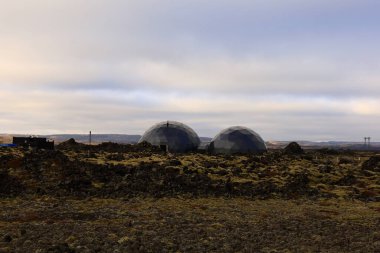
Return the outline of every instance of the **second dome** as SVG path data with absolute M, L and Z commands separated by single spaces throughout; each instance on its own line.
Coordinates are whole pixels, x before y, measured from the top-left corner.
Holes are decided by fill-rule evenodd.
M 223 130 L 217 135 L 213 138 L 209 145 L 209 151 L 214 154 L 233 154 L 240 153 L 244 154 L 251 153 L 262 153 L 267 151 L 266 145 L 261 137 L 257 133 L 250 129 L 245 127 L 238 126 L 234 126 Z

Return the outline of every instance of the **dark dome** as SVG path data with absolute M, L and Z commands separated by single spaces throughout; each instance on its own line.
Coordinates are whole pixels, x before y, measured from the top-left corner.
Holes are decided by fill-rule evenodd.
M 234 126 L 223 130 L 216 136 L 212 140 L 210 143 L 209 150 L 212 153 L 230 154 L 239 153 L 260 153 L 268 151 L 263 140 L 257 133 L 250 129 L 245 127 L 238 126 Z
M 179 152 L 177 153 L 192 151 L 196 150 L 200 144 L 200 140 L 197 134 L 191 128 L 186 125 L 179 122 L 173 121 L 165 121 L 154 125 L 146 131 L 139 141 L 139 143 L 145 141 L 152 144 L 152 145 L 159 146 L 163 148 L 167 147 L 170 152 Z

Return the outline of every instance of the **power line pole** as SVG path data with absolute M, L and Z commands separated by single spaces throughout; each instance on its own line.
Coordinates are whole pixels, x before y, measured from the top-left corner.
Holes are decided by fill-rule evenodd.
M 89 131 L 89 140 L 88 153 L 88 157 L 91 157 L 91 149 L 92 137 L 92 133 L 93 132 Z

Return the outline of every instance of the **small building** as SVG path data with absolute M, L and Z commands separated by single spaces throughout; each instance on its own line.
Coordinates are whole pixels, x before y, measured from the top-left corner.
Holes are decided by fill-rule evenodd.
M 13 144 L 17 145 L 18 146 L 28 148 L 45 149 L 50 150 L 54 150 L 54 141 L 51 141 L 46 138 L 35 137 L 29 136 L 31 137 L 13 137 Z

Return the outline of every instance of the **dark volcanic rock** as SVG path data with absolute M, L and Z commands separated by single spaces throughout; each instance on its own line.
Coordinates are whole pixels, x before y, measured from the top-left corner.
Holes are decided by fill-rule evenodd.
M 169 165 L 174 166 L 178 166 L 182 165 L 181 161 L 177 159 L 173 159 L 169 161 Z
M 74 253 L 76 252 L 75 249 L 71 248 L 67 243 L 63 243 L 63 244 L 54 245 L 54 246 L 46 250 L 48 251 L 45 252 L 52 253 Z
M 0 159 L 0 197 L 24 196 L 33 195 L 88 197 L 161 197 L 185 195 L 190 196 L 242 196 L 256 198 L 292 198 L 326 196 L 330 190 L 336 188 L 342 191 L 346 197 L 364 199 L 374 201 L 379 194 L 377 188 L 371 186 L 379 184 L 380 156 L 374 156 L 362 164 L 362 169 L 358 167 L 357 156 L 352 157 L 343 153 L 336 157 L 323 155 L 317 151 L 309 151 L 303 155 L 287 155 L 282 151 L 272 151 L 266 154 L 255 156 L 212 156 L 193 154 L 173 156 L 160 153 L 153 155 L 149 148 L 155 149 L 149 144 L 125 145 L 110 143 L 100 145 L 86 146 L 86 150 L 64 150 L 58 151 L 22 150 L 12 153 L 6 149 Z M 298 144 L 288 145 L 292 154 L 300 152 Z M 97 159 L 91 159 L 86 155 L 89 147 Z M 339 164 L 343 159 L 347 159 L 347 163 Z M 303 158 L 308 155 L 312 156 L 310 160 Z M 70 145 L 75 144 L 71 140 Z
M 3 170 L 1 171 L 0 172 L 0 196 L 3 195 L 8 196 L 17 195 L 21 193 L 24 189 L 24 188 L 20 181 L 16 178 L 10 175 L 9 175 L 8 171 L 4 170 Z
M 284 152 L 287 154 L 294 155 L 303 154 L 304 152 L 300 145 L 296 142 L 292 142 L 290 143 L 285 147 Z
M 355 175 L 352 174 L 354 173 L 347 173 L 349 174 L 345 175 L 341 178 L 335 183 L 336 185 L 345 186 L 350 186 L 354 185 L 358 181 Z
M 367 170 L 376 172 L 380 172 L 380 156 L 374 156 L 372 157 L 363 163 L 362 168 L 363 170 Z
M 144 142 L 136 144 L 121 144 L 109 142 L 105 142 L 98 145 L 91 146 L 91 149 L 95 151 L 119 152 L 143 152 L 160 153 L 162 152 L 158 147 L 154 146 L 147 142 Z
M 12 241 L 14 239 L 8 234 L 3 237 L 3 241 L 8 243 Z
M 70 139 L 57 145 L 56 147 L 59 149 L 80 149 L 85 147 L 87 145 L 80 143 L 76 142 L 75 139 L 71 138 Z
M 320 148 L 322 149 L 318 149 L 317 152 L 324 155 L 337 155 L 341 153 L 337 150 L 329 148 Z
M 283 193 L 287 196 L 299 195 L 308 194 L 309 190 L 310 190 L 309 185 L 310 180 L 308 174 L 303 172 L 300 172 L 293 175 L 290 175 L 289 180 L 288 178 L 287 182 L 283 188 Z

